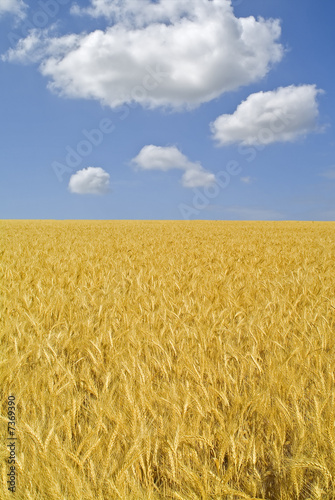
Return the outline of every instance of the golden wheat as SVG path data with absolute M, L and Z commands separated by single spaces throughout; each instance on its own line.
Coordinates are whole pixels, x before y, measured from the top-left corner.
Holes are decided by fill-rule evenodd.
M 330 500 L 335 498 L 335 368 L 335 299 L 334 295 L 335 223 L 289 222 L 55 221 L 4 221 L 0 223 L 1 393 L 1 499 L 14 498 L 7 488 L 7 399 L 10 394 L 16 397 L 16 500 L 114 500 L 204 499 Z

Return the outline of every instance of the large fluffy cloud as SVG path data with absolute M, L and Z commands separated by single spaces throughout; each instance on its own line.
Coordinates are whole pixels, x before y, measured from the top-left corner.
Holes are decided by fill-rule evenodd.
M 160 147 L 152 145 L 146 145 L 132 161 L 132 163 L 142 170 L 156 170 L 167 171 L 173 169 L 180 169 L 184 171 L 182 178 L 182 183 L 184 187 L 193 188 L 198 187 L 209 186 L 215 182 L 215 175 L 205 170 L 199 162 L 192 162 L 174 146 L 168 147 Z
M 101 168 L 97 167 L 88 167 L 78 171 L 71 176 L 69 183 L 69 188 L 70 192 L 78 194 L 92 194 L 99 195 L 106 194 L 110 189 L 110 175 Z
M 322 91 L 317 89 L 315 85 L 306 85 L 296 86 L 292 85 L 288 87 L 283 87 L 273 91 L 256 93 L 251 95 L 239 105 L 234 113 L 221 115 L 210 125 L 213 135 L 220 145 L 228 145 L 234 143 L 240 143 L 246 145 L 263 145 L 278 142 L 294 141 L 298 138 L 318 129 L 318 118 L 319 114 L 317 96 Z
M 147 0 L 92 0 L 91 5 L 85 12 L 94 16 L 103 15 L 110 19 L 110 25 L 105 31 L 99 30 L 71 37 L 52 37 L 40 32 L 38 44 L 35 31 L 33 43 L 19 43 L 17 50 L 11 49 L 6 56 L 8 60 L 41 59 L 40 72 L 50 79 L 50 88 L 65 96 L 98 100 L 112 107 L 126 103 L 135 102 L 147 107 L 171 106 L 175 108 L 194 107 L 218 97 L 223 93 L 259 80 L 265 76 L 273 64 L 281 60 L 284 48 L 278 42 L 281 32 L 279 21 L 253 17 L 237 18 L 234 14 L 230 0 L 162 0 L 153 4 Z M 82 12 L 78 6 L 74 12 Z
M 23 17 L 27 6 L 26 5 L 22 0 L 0 0 L 0 16 L 6 13 L 11 13 L 16 15 L 20 17 Z

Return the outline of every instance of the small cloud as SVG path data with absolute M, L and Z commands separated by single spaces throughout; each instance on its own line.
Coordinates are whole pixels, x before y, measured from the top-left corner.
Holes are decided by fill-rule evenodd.
M 306 85 L 296 86 L 292 85 L 287 87 L 282 87 L 273 91 L 253 93 L 239 105 L 233 114 L 224 114 L 220 116 L 210 125 L 213 136 L 220 146 L 228 145 L 236 143 L 243 145 L 266 145 L 278 142 L 292 142 L 309 133 L 323 130 L 317 125 L 319 114 L 317 96 L 323 92 L 314 85 Z
M 204 169 L 199 162 L 192 162 L 174 146 L 170 147 L 161 147 L 152 145 L 148 145 L 143 147 L 139 154 L 131 161 L 137 168 L 144 170 L 155 170 L 168 171 L 172 169 L 180 169 L 185 171 L 182 177 L 182 183 L 184 187 L 191 188 L 209 186 L 215 182 L 215 175 Z
M 247 177 L 241 177 L 240 179 L 243 183 L 248 184 L 252 183 L 252 178 L 249 176 L 245 176 Z
M 321 174 L 320 175 L 326 178 L 331 180 L 335 180 L 335 166 L 334 166 L 329 169 Z
M 209 186 L 215 182 L 215 175 L 205 170 L 202 166 L 195 164 L 192 166 L 188 167 L 182 177 L 182 183 L 184 187 L 192 188 Z
M 91 194 L 100 195 L 107 194 L 110 190 L 110 175 L 101 168 L 97 167 L 88 167 L 76 172 L 76 173 L 71 176 L 69 183 L 69 189 L 71 193 L 80 194 Z

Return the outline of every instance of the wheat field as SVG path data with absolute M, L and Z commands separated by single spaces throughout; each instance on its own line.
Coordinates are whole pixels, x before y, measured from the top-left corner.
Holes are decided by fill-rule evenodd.
M 326 500 L 335 499 L 335 265 L 335 223 L 313 222 L 133 221 L 0 221 L 1 402 L 1 498 L 20 500 L 111 500 L 206 499 Z M 16 492 L 7 490 L 7 396 L 16 396 Z

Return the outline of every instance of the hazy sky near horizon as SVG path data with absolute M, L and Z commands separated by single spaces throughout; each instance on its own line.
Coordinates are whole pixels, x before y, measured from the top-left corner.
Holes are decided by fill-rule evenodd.
M 90 0 L 74 2 L 70 0 L 0 0 L 0 165 L 2 177 L 0 199 L 0 218 L 15 219 L 200 219 L 235 220 L 335 220 L 335 145 L 334 130 L 335 106 L 334 67 L 335 37 L 333 29 L 335 6 L 333 2 L 277 0 Z

